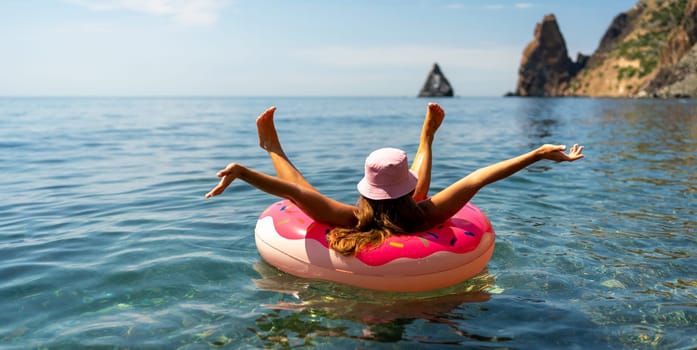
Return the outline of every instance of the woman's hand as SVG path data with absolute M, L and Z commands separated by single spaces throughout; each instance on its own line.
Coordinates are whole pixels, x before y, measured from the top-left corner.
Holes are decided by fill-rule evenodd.
M 569 151 L 569 153 L 563 153 L 566 149 L 566 145 L 555 145 L 547 144 L 540 147 L 537 151 L 539 155 L 542 159 L 546 159 L 558 162 L 566 161 L 571 162 L 585 157 L 582 153 L 584 147 L 574 144 Z
M 205 195 L 205 198 L 208 199 L 223 193 L 228 186 L 238 177 L 242 166 L 236 163 L 230 163 L 227 167 L 221 170 L 217 173 L 217 177 L 221 178 L 221 179 L 217 186 Z

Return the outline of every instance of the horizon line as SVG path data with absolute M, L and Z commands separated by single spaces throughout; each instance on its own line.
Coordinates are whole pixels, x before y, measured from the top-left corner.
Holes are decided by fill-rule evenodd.
M 164 98 L 162 99 L 171 98 L 403 98 L 426 99 L 430 98 L 437 99 L 477 98 L 504 97 L 504 94 L 498 95 L 457 95 L 450 97 L 421 97 L 414 95 L 175 95 L 109 95 L 84 95 L 76 94 L 74 95 L 0 95 L 0 98 Z

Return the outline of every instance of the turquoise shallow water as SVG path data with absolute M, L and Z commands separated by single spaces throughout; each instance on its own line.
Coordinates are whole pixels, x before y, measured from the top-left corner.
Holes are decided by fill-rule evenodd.
M 254 117 L 269 105 L 278 105 L 277 125 L 288 154 L 316 187 L 337 199 L 353 203 L 364 157 L 375 148 L 394 145 L 414 154 L 427 100 L 405 98 L 0 98 L 0 349 L 95 347 L 99 348 L 439 348 L 693 348 L 697 346 L 697 102 L 676 101 L 576 99 L 457 98 L 440 101 L 448 114 L 435 143 L 433 190 L 440 189 L 478 167 L 519 154 L 543 143 L 583 143 L 588 158 L 572 164 L 539 163 L 510 178 L 484 189 L 473 201 L 488 214 L 498 234 L 495 253 L 486 270 L 477 278 L 444 290 L 417 294 L 379 293 L 284 275 L 260 260 L 254 244 L 253 230 L 258 214 L 276 199 L 237 182 L 223 196 L 207 201 L 202 197 L 216 182 L 214 172 L 232 160 L 272 173 L 271 163 L 257 144 Z

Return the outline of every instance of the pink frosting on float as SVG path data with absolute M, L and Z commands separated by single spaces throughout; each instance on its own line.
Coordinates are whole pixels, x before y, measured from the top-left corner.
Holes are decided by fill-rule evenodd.
M 451 218 L 445 222 L 427 231 L 404 235 L 395 235 L 390 237 L 380 246 L 375 248 L 363 250 L 354 256 L 366 265 L 373 266 L 381 266 L 400 258 L 421 259 L 439 252 L 449 252 L 457 254 L 469 253 L 477 248 L 485 232 L 493 232 L 491 225 L 485 215 L 475 206 L 469 203 L 463 207 Z M 314 221 L 291 202 L 286 199 L 270 206 L 260 215 L 260 219 L 269 216 L 273 219 L 276 232 L 285 239 L 294 240 L 310 239 L 318 242 L 327 249 L 330 249 L 327 242 L 327 234 L 331 231 L 331 226 Z

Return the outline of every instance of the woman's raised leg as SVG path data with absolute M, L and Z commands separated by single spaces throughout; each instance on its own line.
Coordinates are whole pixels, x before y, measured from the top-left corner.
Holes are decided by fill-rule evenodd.
M 427 107 L 426 113 L 420 139 L 420 143 L 416 154 L 412 163 L 411 170 L 418 176 L 418 181 L 412 198 L 417 202 L 427 198 L 431 179 L 432 157 L 432 144 L 437 130 L 441 124 L 445 116 L 444 110 L 437 103 L 429 103 Z
M 276 131 L 273 118 L 276 107 L 270 107 L 259 115 L 256 121 L 259 139 L 259 144 L 261 148 L 267 151 L 271 159 L 275 169 L 277 177 L 282 179 L 316 191 L 314 187 L 308 183 L 301 173 L 297 169 L 288 158 L 281 145 Z

